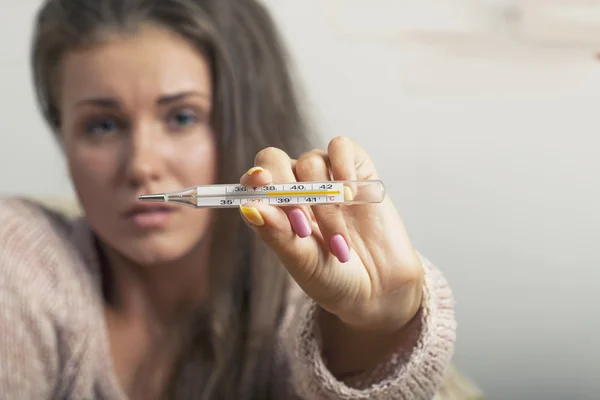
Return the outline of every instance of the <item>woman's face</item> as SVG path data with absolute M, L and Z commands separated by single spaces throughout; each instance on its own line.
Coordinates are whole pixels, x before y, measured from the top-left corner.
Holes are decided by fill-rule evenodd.
M 101 44 L 68 54 L 61 65 L 60 105 L 62 116 L 62 134 L 74 186 L 91 225 L 102 239 L 114 249 L 135 262 L 146 265 L 175 261 L 195 248 L 205 235 L 210 223 L 208 211 L 181 206 L 170 206 L 160 203 L 138 203 L 137 195 L 178 190 L 194 185 L 215 183 L 217 158 L 215 137 L 209 124 L 211 111 L 211 78 L 208 61 L 179 36 L 156 27 L 146 27 L 135 35 L 116 37 Z

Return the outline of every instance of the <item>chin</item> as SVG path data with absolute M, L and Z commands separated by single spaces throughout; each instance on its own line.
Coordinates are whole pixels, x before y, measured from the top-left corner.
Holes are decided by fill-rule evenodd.
M 121 241 L 114 248 L 125 257 L 139 265 L 149 267 L 174 263 L 188 255 L 197 245 L 200 240 L 193 242 L 181 238 L 171 237 L 155 237 L 154 236 L 141 238 L 128 238 Z
M 96 231 L 106 244 L 116 253 L 134 263 L 144 266 L 156 266 L 173 264 L 185 258 L 198 249 L 210 230 L 209 218 L 201 213 L 194 213 L 190 215 L 183 213 L 176 213 L 167 222 L 154 227 L 139 228 L 134 226 L 128 221 L 124 221 L 120 219 L 112 220 L 110 218 L 90 220 Z

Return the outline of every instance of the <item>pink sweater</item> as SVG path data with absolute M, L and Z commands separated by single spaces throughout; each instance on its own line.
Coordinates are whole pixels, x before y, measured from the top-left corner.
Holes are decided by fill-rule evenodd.
M 113 369 L 104 317 L 99 272 L 95 253 L 91 244 L 92 235 L 83 218 L 70 219 L 25 199 L 0 199 L 0 395 L 7 399 L 103 399 L 120 400 L 126 398 Z M 320 354 L 319 335 L 314 326 L 315 303 L 297 289 L 290 292 L 290 305 L 280 332 L 280 356 L 290 366 L 291 377 L 277 377 L 280 384 L 286 386 L 287 398 L 316 399 L 428 399 L 444 397 L 445 391 L 454 390 L 454 399 L 467 399 L 469 393 L 476 393 L 466 386 L 460 391 L 449 375 L 455 338 L 455 325 L 452 294 L 442 275 L 427 259 L 423 258 L 426 274 L 421 326 L 415 348 L 407 349 L 358 379 L 342 382 L 335 379 L 328 370 Z

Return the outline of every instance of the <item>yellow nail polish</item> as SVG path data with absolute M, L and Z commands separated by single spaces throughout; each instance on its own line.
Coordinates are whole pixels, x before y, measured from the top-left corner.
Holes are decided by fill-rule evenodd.
M 248 221 L 254 225 L 258 226 L 262 226 L 266 223 L 265 222 L 262 216 L 258 210 L 256 209 L 257 208 L 240 206 L 241 211 L 244 216 Z
M 258 167 L 254 167 L 247 171 L 247 175 L 251 176 L 256 173 L 262 172 L 265 170 L 261 167 L 260 167 L 256 166 Z
M 349 186 L 344 186 L 344 200 L 347 201 L 352 201 L 353 199 L 353 195 L 352 191 Z

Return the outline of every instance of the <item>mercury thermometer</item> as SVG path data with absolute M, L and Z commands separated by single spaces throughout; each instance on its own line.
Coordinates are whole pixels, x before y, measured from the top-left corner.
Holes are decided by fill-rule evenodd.
M 139 195 L 138 200 L 142 202 L 159 202 L 176 203 L 198 208 L 231 208 L 254 202 L 277 206 L 314 205 L 342 204 L 348 205 L 380 203 L 384 200 L 386 193 L 386 188 L 381 180 L 356 180 L 350 181 L 302 182 L 282 183 L 253 187 L 243 186 L 239 184 L 228 184 L 200 185 L 173 192 Z

